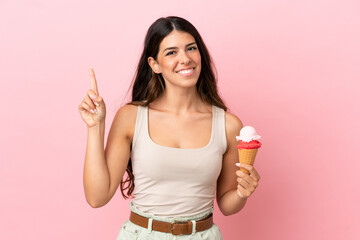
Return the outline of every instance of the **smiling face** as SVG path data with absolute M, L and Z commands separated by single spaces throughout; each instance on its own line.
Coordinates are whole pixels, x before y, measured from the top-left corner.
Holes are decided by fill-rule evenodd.
M 156 61 L 151 57 L 148 58 L 149 64 L 155 73 L 161 73 L 167 86 L 170 84 L 175 86 L 188 87 L 195 86 L 201 71 L 201 56 L 194 38 L 192 35 L 186 32 L 174 30 L 161 41 Z

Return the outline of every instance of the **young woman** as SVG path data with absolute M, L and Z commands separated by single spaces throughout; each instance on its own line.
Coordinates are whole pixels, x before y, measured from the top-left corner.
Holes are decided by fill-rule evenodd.
M 132 91 L 132 101 L 120 108 L 114 118 L 108 137 L 107 145 L 104 151 L 104 136 L 106 108 L 102 97 L 100 97 L 94 72 L 90 68 L 91 88 L 78 108 L 80 113 L 88 128 L 88 135 L 84 169 L 84 186 L 87 202 L 93 207 L 100 207 L 108 203 L 120 184 L 121 192 L 125 198 L 134 197 L 130 205 L 130 218 L 123 224 L 117 239 L 223 239 L 220 230 L 212 221 L 213 201 L 215 197 L 221 212 L 225 215 L 235 214 L 243 208 L 249 196 L 254 192 L 260 178 L 258 173 L 252 166 L 244 164 L 240 166 L 250 171 L 249 175 L 244 173 L 234 164 L 238 162 L 237 142 L 235 136 L 239 134 L 242 124 L 239 118 L 229 112 L 218 94 L 216 82 L 210 55 L 200 35 L 194 26 L 185 19 L 173 16 L 156 20 L 149 28 L 145 40 L 143 52 L 138 65 Z M 122 179 L 126 170 L 128 178 Z

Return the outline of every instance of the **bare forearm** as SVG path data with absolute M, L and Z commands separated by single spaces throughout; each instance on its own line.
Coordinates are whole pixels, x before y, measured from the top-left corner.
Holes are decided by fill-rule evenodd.
M 88 134 L 86 151 L 84 167 L 84 173 L 83 177 L 85 194 L 87 200 L 89 204 L 93 207 L 97 207 L 105 204 L 109 190 L 109 173 L 107 165 L 105 159 L 104 147 L 104 143 L 105 123 L 103 122 L 99 125 L 94 127 L 88 128 Z
M 248 198 L 240 198 L 236 191 L 238 190 L 234 189 L 233 189 L 224 194 L 218 201 L 218 205 L 222 213 L 226 216 L 228 216 L 234 214 L 238 212 L 245 206 L 247 199 Z

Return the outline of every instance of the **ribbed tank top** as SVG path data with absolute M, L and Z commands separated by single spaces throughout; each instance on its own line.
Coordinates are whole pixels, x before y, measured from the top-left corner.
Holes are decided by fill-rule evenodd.
M 135 184 L 133 205 L 143 212 L 158 216 L 171 217 L 190 216 L 208 210 L 212 208 L 216 190 L 217 180 L 222 167 L 222 158 L 227 146 L 225 128 L 225 112 L 223 109 L 213 105 L 212 108 L 212 127 L 210 140 L 206 146 L 201 148 L 176 148 L 159 145 L 150 138 L 148 127 L 148 106 L 138 106 L 135 128 L 132 145 L 131 157 Z

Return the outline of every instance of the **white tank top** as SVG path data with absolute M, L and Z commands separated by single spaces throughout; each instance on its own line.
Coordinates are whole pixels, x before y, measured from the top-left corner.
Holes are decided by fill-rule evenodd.
M 222 167 L 222 159 L 227 147 L 225 127 L 225 111 L 221 108 L 212 105 L 212 129 L 210 141 L 205 147 L 192 149 L 185 149 L 162 146 L 152 141 L 149 135 L 148 126 L 148 106 L 138 106 L 134 135 L 132 145 L 131 157 L 135 184 L 133 204 L 141 211 L 158 216 L 171 217 L 190 216 L 208 210 L 212 208 L 216 190 L 217 180 Z

